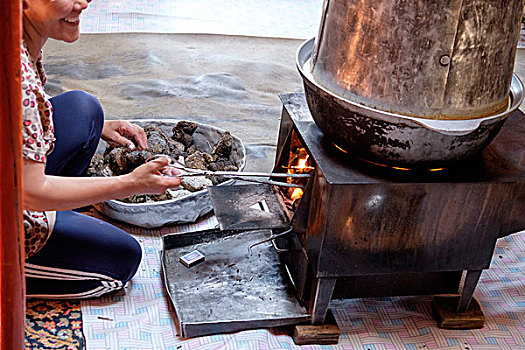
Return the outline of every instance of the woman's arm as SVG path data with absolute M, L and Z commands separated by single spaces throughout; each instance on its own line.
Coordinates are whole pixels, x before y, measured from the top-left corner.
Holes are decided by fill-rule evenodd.
M 159 172 L 163 170 L 168 164 L 168 160 L 164 158 L 158 158 L 135 169 L 132 173 L 114 177 L 65 177 L 45 175 L 45 164 L 30 160 L 24 158 L 23 167 L 23 189 L 24 209 L 37 211 L 56 210 L 67 210 L 111 199 L 123 198 L 133 194 L 143 194 L 147 193 L 162 194 L 169 188 L 180 186 L 180 178 L 161 176 Z

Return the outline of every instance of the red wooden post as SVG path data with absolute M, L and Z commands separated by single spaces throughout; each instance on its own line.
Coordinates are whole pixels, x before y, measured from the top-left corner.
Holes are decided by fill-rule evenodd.
M 25 284 L 23 274 L 23 241 L 21 174 L 21 92 L 20 69 L 21 13 L 21 0 L 2 0 L 0 4 L 0 170 L 0 284 L 1 291 L 0 298 L 0 349 L 14 349 L 18 350 L 24 348 L 25 299 Z

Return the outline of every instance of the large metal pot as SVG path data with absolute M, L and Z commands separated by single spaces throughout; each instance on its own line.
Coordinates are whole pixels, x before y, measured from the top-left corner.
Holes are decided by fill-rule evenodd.
M 317 84 L 338 95 L 354 102 L 385 111 L 412 116 L 436 119 L 464 119 L 482 117 L 497 114 L 507 109 L 511 81 L 522 12 L 522 0 L 489 1 L 485 0 L 376 0 L 372 1 L 342 0 L 325 0 L 323 14 L 318 37 L 313 50 L 312 74 Z
M 441 120 L 413 117 L 384 111 L 358 103 L 327 89 L 317 82 L 311 74 L 311 61 L 314 44 L 314 39 L 310 39 L 301 45 L 297 54 L 297 67 L 303 79 L 306 97 L 312 116 L 325 135 L 332 139 L 334 143 L 361 157 L 375 160 L 384 163 L 409 165 L 413 167 L 440 166 L 465 158 L 481 150 L 496 136 L 508 115 L 519 107 L 523 99 L 523 84 L 514 74 L 510 88 L 510 101 L 505 111 L 483 118 L 459 120 Z

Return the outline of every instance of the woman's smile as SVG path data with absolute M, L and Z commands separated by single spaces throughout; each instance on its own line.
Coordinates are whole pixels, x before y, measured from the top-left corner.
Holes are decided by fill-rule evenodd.
M 78 25 L 79 23 L 79 15 L 73 15 L 61 19 L 61 21 L 63 21 L 69 24 Z

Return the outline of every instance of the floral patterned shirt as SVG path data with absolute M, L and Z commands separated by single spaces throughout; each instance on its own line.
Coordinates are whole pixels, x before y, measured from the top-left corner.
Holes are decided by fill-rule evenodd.
M 55 141 L 52 116 L 52 107 L 48 97 L 44 91 L 44 86 L 46 79 L 41 60 L 41 54 L 34 63 L 25 44 L 22 40 L 21 51 L 21 75 L 22 97 L 22 132 L 23 142 L 22 153 L 23 157 L 38 162 L 45 163 L 48 155 L 52 150 Z M 23 216 L 25 235 L 25 250 L 26 258 L 31 256 L 41 249 L 49 237 L 53 227 L 55 212 L 41 212 L 24 210 Z

